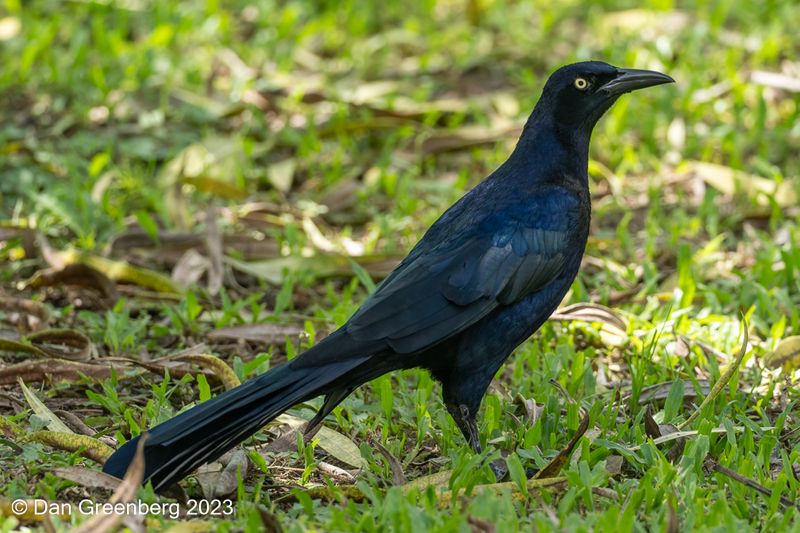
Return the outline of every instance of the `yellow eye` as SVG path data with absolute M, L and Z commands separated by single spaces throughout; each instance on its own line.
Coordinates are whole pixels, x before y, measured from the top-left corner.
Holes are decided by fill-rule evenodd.
M 587 89 L 589 85 L 588 81 L 581 77 L 577 77 L 574 82 L 574 85 L 577 89 L 582 91 Z

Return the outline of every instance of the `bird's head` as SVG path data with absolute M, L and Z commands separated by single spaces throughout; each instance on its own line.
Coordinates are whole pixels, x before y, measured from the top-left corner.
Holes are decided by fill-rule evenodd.
M 655 71 L 620 68 L 602 62 L 590 61 L 572 64 L 562 67 L 552 74 L 545 85 L 537 110 L 550 114 L 560 128 L 574 129 L 576 133 L 589 134 L 598 120 L 622 94 L 636 90 L 662 84 L 674 82 L 671 77 Z

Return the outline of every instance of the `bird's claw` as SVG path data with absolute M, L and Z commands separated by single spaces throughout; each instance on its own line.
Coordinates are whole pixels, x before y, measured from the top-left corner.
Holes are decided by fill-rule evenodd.
M 500 482 L 505 478 L 508 473 L 508 468 L 505 460 L 501 458 L 491 462 L 489 466 L 493 473 L 496 479 L 496 482 Z

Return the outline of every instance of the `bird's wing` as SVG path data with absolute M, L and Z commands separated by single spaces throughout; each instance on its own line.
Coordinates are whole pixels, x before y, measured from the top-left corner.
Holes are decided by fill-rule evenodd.
M 350 319 L 345 327 L 356 341 L 384 341 L 398 353 L 411 353 L 436 344 L 472 325 L 499 306 L 510 304 L 543 287 L 559 275 L 569 251 L 569 235 L 578 218 L 578 201 L 572 197 L 562 196 L 542 202 L 533 201 L 485 219 L 422 252 L 412 253 L 392 274 Z

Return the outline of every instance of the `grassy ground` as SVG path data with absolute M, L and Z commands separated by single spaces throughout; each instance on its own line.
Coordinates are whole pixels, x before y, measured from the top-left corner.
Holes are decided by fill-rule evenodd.
M 196 528 L 257 530 L 278 523 L 290 531 L 468 531 L 800 529 L 796 507 L 800 422 L 792 376 L 800 346 L 800 228 L 797 223 L 800 119 L 800 6 L 793 2 L 649 2 L 632 10 L 629 2 L 496 2 L 489 0 L 399 3 L 267 1 L 256 7 L 242 2 L 62 2 L 6 0 L 0 8 L 0 417 L 0 531 L 20 525 L 7 506 L 15 498 L 106 502 L 113 491 L 96 472 L 107 449 L 184 408 L 291 357 L 345 321 L 373 287 L 445 208 L 504 160 L 549 71 L 566 62 L 594 58 L 622 66 L 663 70 L 679 83 L 622 98 L 596 129 L 592 147 L 593 229 L 582 271 L 565 303 L 592 302 L 604 307 L 569 309 L 519 348 L 498 375 L 483 403 L 480 430 L 488 452 L 474 458 L 441 403 L 438 387 L 421 371 L 388 375 L 356 391 L 326 422 L 327 429 L 305 445 L 290 426 L 311 415 L 320 402 L 295 407 L 289 417 L 259 433 L 240 454 L 225 458 L 230 472 L 247 463 L 245 478 L 207 472 L 182 483 L 188 497 L 231 499 L 234 515 L 184 506 L 179 521 L 194 519 Z M 547 465 L 575 435 L 585 410 L 589 426 L 549 489 L 526 485 L 522 471 Z M 689 421 L 741 349 L 745 318 L 750 336 L 739 372 Z M 513 480 L 498 487 L 483 458 L 507 454 Z M 74 513 L 28 524 L 61 528 L 90 519 Z M 59 421 L 90 440 L 47 434 Z M 146 526 L 173 524 L 171 517 L 150 515 Z M 159 501 L 148 488 L 134 499 Z

